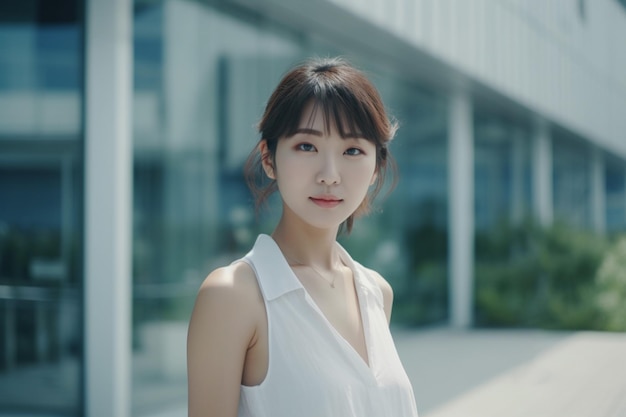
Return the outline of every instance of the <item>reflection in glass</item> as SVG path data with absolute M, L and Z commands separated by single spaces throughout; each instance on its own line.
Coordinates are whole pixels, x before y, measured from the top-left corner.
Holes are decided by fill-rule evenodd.
M 0 413 L 43 413 L 75 417 L 81 414 L 82 336 L 82 234 L 82 156 L 81 152 L 82 130 L 80 115 L 82 100 L 82 24 L 77 1 L 46 2 L 30 0 L 13 3 L 11 8 L 4 8 L 0 24 L 0 175 Z
M 591 167 L 590 148 L 570 135 L 556 131 L 553 140 L 553 192 L 554 216 L 555 220 L 577 228 L 591 228 Z
M 376 81 L 387 107 L 398 120 L 400 128 L 390 148 L 397 162 L 399 175 L 397 187 L 388 198 L 379 200 L 379 212 L 374 211 L 367 219 L 357 224 L 352 237 L 346 239 L 346 244 L 355 257 L 381 273 L 394 287 L 394 307 L 392 319 L 396 324 L 415 325 L 439 323 L 447 321 L 448 295 L 447 258 L 447 214 L 448 196 L 447 173 L 447 114 L 443 99 L 414 85 L 402 81 L 391 74 L 381 73 Z
M 524 257 L 526 236 L 523 231 L 530 230 L 532 217 L 531 144 L 529 130 L 521 123 L 507 119 L 485 109 L 477 109 L 474 119 L 474 161 L 475 259 L 474 306 L 475 322 L 478 326 L 504 325 L 515 325 L 516 315 L 509 312 L 532 297 L 519 289 L 527 291 L 526 284 L 514 271 L 525 271 L 519 260 Z M 534 276 L 532 270 L 528 278 Z M 509 294 L 513 294 L 513 303 Z
M 475 119 L 474 133 L 475 155 L 475 226 L 477 233 L 493 231 L 496 227 L 511 224 L 518 224 L 531 214 L 531 162 L 530 137 L 528 131 L 523 126 L 515 124 L 494 116 L 478 113 Z
M 607 157 L 605 167 L 606 210 L 606 228 L 609 233 L 626 232 L 626 162 L 615 157 Z

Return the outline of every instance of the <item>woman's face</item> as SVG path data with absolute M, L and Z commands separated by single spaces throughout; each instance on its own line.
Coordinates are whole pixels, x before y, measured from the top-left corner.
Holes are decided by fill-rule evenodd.
M 376 148 L 375 144 L 360 136 L 360 132 L 348 132 L 347 137 L 342 138 L 332 122 L 330 132 L 326 132 L 322 109 L 313 113 L 313 106 L 311 102 L 303 111 L 299 127 L 295 135 L 278 140 L 273 166 L 268 159 L 262 164 L 268 176 L 275 179 L 284 204 L 285 213 L 291 212 L 313 227 L 322 228 L 336 228 L 351 215 L 355 212 L 364 199 L 370 186 L 376 180 Z M 263 142 L 261 152 L 267 152 L 267 148 Z

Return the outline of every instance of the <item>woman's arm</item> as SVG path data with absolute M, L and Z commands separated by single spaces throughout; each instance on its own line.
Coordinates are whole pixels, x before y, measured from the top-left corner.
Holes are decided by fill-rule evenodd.
M 199 291 L 190 321 L 187 342 L 188 404 L 188 416 L 193 417 L 207 416 L 218 417 L 236 417 L 237 413 L 243 369 L 247 350 L 253 341 L 257 325 L 255 307 L 259 304 L 256 280 L 249 266 L 239 263 L 234 265 L 216 270 L 207 277 Z

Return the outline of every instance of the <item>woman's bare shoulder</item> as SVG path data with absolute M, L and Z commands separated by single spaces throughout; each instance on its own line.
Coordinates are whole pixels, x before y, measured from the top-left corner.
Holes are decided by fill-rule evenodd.
M 245 262 L 241 261 L 226 266 L 218 268 L 211 272 L 204 280 L 199 291 L 200 293 L 221 292 L 227 292 L 236 297 L 242 297 L 260 295 L 260 291 L 256 277 L 252 267 Z
M 259 309 L 263 309 L 263 302 L 261 292 L 254 271 L 246 262 L 237 262 L 230 265 L 216 269 L 207 276 L 201 285 L 196 300 L 196 310 L 205 310 L 215 313 L 223 313 L 219 316 L 236 317 L 241 323 L 246 321 L 258 317 Z

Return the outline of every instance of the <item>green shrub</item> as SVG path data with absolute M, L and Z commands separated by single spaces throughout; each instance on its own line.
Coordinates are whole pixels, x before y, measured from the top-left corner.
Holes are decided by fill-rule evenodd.
M 607 330 L 616 331 L 626 331 L 626 236 L 622 236 L 613 246 L 604 258 L 595 278 L 595 283 L 597 290 L 595 296 L 595 302 L 598 309 L 601 313 L 602 327 Z
M 475 294 L 476 321 L 479 326 L 537 327 L 559 329 L 601 329 L 603 321 L 596 299 L 597 286 L 595 276 L 608 246 L 606 239 L 588 232 L 576 230 L 560 224 L 545 229 L 530 223 L 517 227 L 502 226 L 490 234 L 478 235 L 476 243 Z

